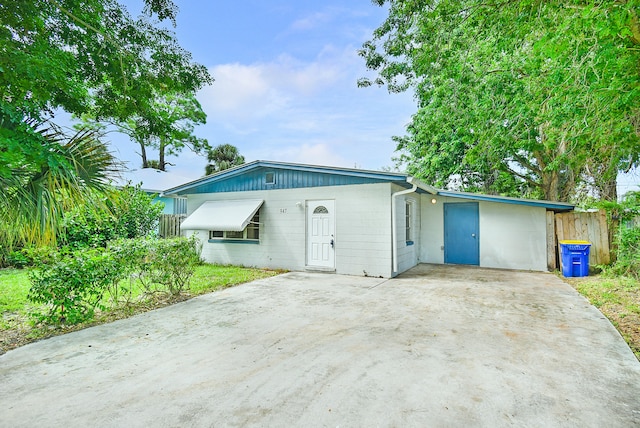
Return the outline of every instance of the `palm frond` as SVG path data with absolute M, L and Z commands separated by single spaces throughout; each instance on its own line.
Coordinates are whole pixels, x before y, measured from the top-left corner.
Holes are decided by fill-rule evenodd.
M 2 201 L 0 205 L 4 238 L 21 245 L 36 244 L 54 244 L 64 212 L 86 201 L 92 193 L 105 191 L 108 186 L 108 177 L 120 170 L 117 162 L 100 138 L 100 132 L 94 129 L 83 129 L 70 136 L 66 135 L 60 128 L 52 124 L 47 124 L 36 131 L 40 137 L 34 144 L 40 144 L 40 153 L 22 164 L 13 168 L 11 176 L 3 179 Z

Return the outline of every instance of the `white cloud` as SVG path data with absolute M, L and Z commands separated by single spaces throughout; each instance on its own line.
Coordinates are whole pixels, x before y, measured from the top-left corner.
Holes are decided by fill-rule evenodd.
M 317 12 L 299 19 L 293 22 L 291 26 L 291 30 L 298 31 L 307 31 L 316 28 L 321 25 L 331 20 L 331 14 L 324 12 Z
M 377 168 L 388 165 L 395 146 L 390 136 L 402 134 L 413 108 L 410 94 L 388 94 L 384 88 L 357 89 L 356 81 L 365 71 L 363 62 L 357 55 L 355 46 L 350 45 L 337 47 L 327 43 L 311 60 L 305 61 L 290 54 L 282 54 L 267 62 L 220 64 L 209 69 L 216 80 L 214 84 L 200 92 L 198 98 L 208 116 L 207 124 L 201 128 L 201 133 L 213 146 L 224 143 L 235 145 L 248 162 L 258 159 L 350 167 Z
M 263 147 L 247 152 L 248 156 L 253 159 L 270 160 L 317 165 L 323 165 L 343 167 L 353 167 L 353 163 L 341 156 L 336 148 L 327 142 L 319 142 L 314 141 L 306 143 L 277 146 Z
M 301 62 L 289 55 L 281 55 L 271 62 L 246 65 L 237 63 L 213 66 L 210 71 L 216 80 L 212 85 L 203 89 L 198 97 L 209 116 L 237 120 L 253 120 L 271 115 L 277 115 L 288 109 L 299 99 L 308 99 L 327 89 L 341 84 L 349 74 L 348 67 L 352 62 L 344 59 L 348 52 L 339 52 L 328 45 L 318 56 L 315 61 L 308 63 Z
M 253 118 L 263 116 L 283 108 L 288 102 L 285 94 L 272 84 L 270 75 L 263 66 L 255 65 L 245 65 L 237 64 L 226 64 L 214 67 L 211 71 L 216 80 L 213 85 L 203 89 L 198 97 L 202 104 L 204 109 L 210 116 L 228 118 Z

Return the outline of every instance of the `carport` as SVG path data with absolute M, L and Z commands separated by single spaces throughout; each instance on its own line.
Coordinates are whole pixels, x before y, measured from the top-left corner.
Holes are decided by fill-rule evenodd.
M 537 426 L 623 427 L 638 426 L 640 419 L 640 365 L 612 325 L 580 295 L 552 274 L 452 266 L 420 265 L 397 278 L 391 279 L 294 272 L 231 288 L 128 319 L 31 344 L 0 356 L 0 392 L 3 407 L 0 425 L 15 427 L 50 426 Z

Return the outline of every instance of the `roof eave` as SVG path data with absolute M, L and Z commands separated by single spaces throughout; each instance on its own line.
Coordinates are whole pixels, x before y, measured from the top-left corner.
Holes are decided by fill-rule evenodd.
M 393 181 L 406 181 L 407 175 L 403 173 L 376 171 L 313 165 L 299 164 L 257 160 L 252 162 L 222 171 L 167 190 L 163 193 L 166 195 L 179 193 L 208 182 L 229 178 L 255 168 L 283 168 L 293 170 L 324 173 L 339 173 L 373 179 Z
M 550 211 L 561 212 L 570 211 L 574 210 L 575 205 L 567 203 L 543 200 L 522 199 L 500 196 L 485 195 L 442 190 L 438 190 L 436 195 L 458 198 L 462 198 L 482 201 L 512 204 L 528 206 L 543 207 Z

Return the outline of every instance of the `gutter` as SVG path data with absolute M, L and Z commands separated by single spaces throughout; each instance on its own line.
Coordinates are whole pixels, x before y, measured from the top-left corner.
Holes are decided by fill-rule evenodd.
M 396 217 L 397 197 L 403 195 L 416 192 L 418 185 L 413 179 L 413 177 L 407 177 L 407 182 L 412 184 L 412 188 L 403 190 L 396 192 L 391 195 L 392 201 L 392 210 L 391 214 L 392 230 L 392 256 L 393 262 L 392 277 L 396 276 L 398 271 L 398 257 L 397 230 Z

